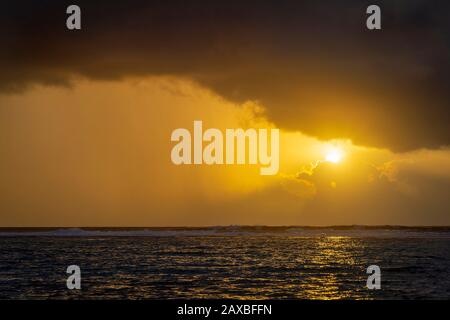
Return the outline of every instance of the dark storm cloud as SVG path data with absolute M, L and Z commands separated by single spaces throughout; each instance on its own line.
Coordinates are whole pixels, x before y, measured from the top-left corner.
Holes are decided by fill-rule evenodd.
M 382 9 L 382 31 L 368 31 L 365 27 L 365 10 L 372 1 L 236 1 L 193 1 L 75 1 L 82 9 L 82 31 L 68 31 L 65 27 L 65 8 L 73 2 L 61 1 L 24 1 L 18 0 L 3 6 L 0 15 L 0 86 L 3 91 L 22 90 L 32 83 L 69 84 L 71 75 L 80 74 L 95 79 L 119 79 L 124 76 L 169 74 L 190 77 L 232 101 L 258 100 L 267 107 L 269 117 L 281 128 L 295 129 L 323 138 L 348 137 L 359 143 L 388 147 L 397 150 L 448 145 L 450 141 L 449 119 L 450 83 L 450 30 L 448 1 L 375 1 Z

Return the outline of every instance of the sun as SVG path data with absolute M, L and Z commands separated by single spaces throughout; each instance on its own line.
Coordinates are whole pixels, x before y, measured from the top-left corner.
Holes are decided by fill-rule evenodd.
M 328 151 L 325 157 L 325 161 L 333 163 L 340 163 L 344 155 L 342 151 L 342 150 L 335 148 L 329 151 Z

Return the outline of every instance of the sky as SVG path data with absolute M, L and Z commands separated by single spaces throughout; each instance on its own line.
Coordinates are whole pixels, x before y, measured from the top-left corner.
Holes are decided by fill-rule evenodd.
M 169 1 L 77 1 L 82 11 L 82 31 L 70 31 L 65 28 L 65 8 L 72 3 L 61 1 L 15 1 L 0 12 L 0 183 L 0 226 L 196 226 L 242 224 L 249 225 L 341 225 L 357 224 L 380 225 L 450 225 L 450 150 L 449 145 L 450 45 L 449 4 L 444 1 L 376 1 L 382 10 L 382 30 L 370 31 L 365 28 L 365 10 L 370 3 L 363 1 L 200 1 Z M 206 128 L 280 128 L 280 170 L 276 176 L 260 176 L 258 166 L 176 166 L 170 161 L 172 131 L 177 128 L 192 128 L 193 120 L 201 120 Z

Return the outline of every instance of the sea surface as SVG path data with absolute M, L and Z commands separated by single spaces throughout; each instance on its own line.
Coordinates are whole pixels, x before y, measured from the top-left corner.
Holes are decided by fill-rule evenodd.
M 152 228 L 14 229 L 0 228 L 0 299 L 150 299 L 203 298 L 271 299 L 450 299 L 450 228 L 370 227 L 329 227 L 325 228 L 285 227 L 232 227 L 199 228 Z M 68 290 L 66 286 L 67 275 L 66 270 L 69 265 L 78 265 L 81 270 L 81 290 Z M 369 265 L 378 265 L 381 270 L 381 290 L 369 290 L 366 285 Z

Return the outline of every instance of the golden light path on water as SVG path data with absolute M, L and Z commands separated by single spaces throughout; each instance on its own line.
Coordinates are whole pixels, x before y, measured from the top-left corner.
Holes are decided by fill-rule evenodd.
M 243 295 L 248 299 L 262 299 L 295 297 L 302 299 L 324 300 L 347 299 L 367 299 L 365 284 L 367 278 L 364 267 L 358 266 L 358 260 L 363 256 L 365 245 L 358 239 L 345 236 L 325 236 L 313 239 L 307 237 L 291 236 L 289 240 L 288 248 L 294 252 L 271 251 L 269 256 L 263 259 L 249 256 L 249 251 L 236 252 L 232 265 L 240 269 L 239 276 L 235 277 L 223 276 L 217 289 L 218 297 L 229 299 L 242 299 Z M 202 288 L 193 287 L 191 293 L 197 297 L 204 298 L 217 297 L 210 292 L 206 293 Z M 258 277 L 254 276 L 255 269 L 261 271 L 271 270 L 275 272 L 271 275 L 265 275 L 262 271 Z M 242 281 L 249 281 L 243 293 L 241 285 Z M 222 268 L 226 272 L 226 265 L 231 261 L 227 259 Z M 295 243 L 301 248 L 295 252 Z M 269 240 L 265 242 L 277 242 L 277 239 Z
M 322 237 L 318 242 L 316 254 L 311 255 L 311 263 L 320 266 L 325 269 L 336 268 L 343 266 L 353 266 L 357 264 L 356 257 L 358 251 L 361 250 L 361 243 L 349 237 L 341 236 Z M 330 300 L 351 298 L 355 293 L 343 291 L 341 287 L 342 280 L 332 271 L 327 273 L 313 277 L 311 283 L 306 287 L 304 292 L 306 299 L 313 299 Z M 361 284 L 363 284 L 365 278 L 361 276 Z M 348 279 L 355 277 L 349 274 Z

